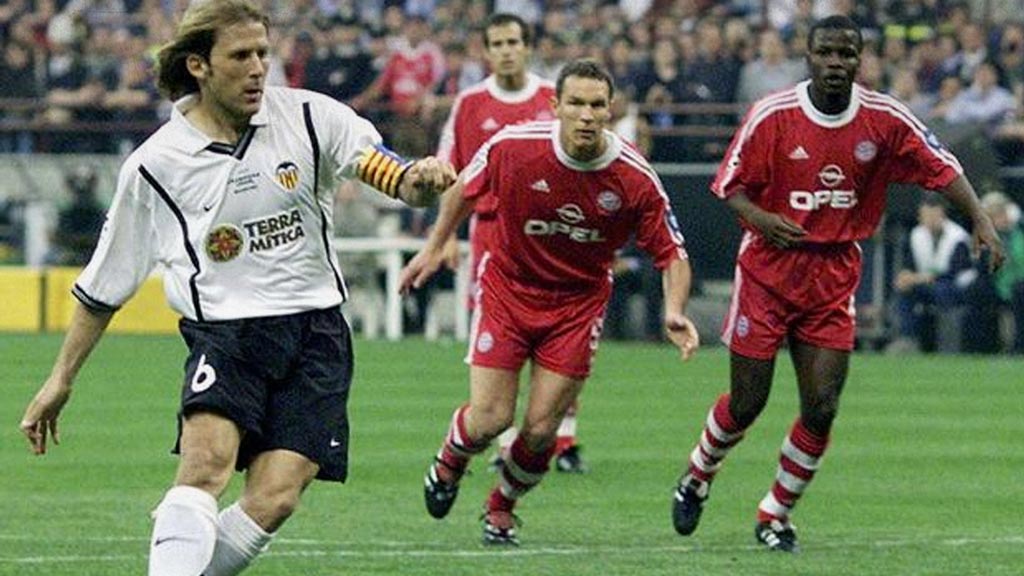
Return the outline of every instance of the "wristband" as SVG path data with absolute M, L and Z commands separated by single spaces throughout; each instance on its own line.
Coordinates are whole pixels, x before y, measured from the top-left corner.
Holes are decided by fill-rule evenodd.
M 357 164 L 356 175 L 362 181 L 392 198 L 397 198 L 399 187 L 403 177 L 414 161 L 405 159 L 387 148 L 382 144 L 377 144 L 365 150 Z

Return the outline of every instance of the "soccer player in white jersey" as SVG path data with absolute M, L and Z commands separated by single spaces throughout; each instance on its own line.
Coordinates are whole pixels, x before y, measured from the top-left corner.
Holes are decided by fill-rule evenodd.
M 352 368 L 351 333 L 339 309 L 347 294 L 332 242 L 332 191 L 340 179 L 359 179 L 388 194 L 416 205 L 431 201 L 456 178 L 450 165 L 431 158 L 408 163 L 384 148 L 377 130 L 346 106 L 315 92 L 265 86 L 268 50 L 268 19 L 258 7 L 245 0 L 211 0 L 190 5 L 172 41 L 160 50 L 158 84 L 174 102 L 171 119 L 125 160 L 97 249 L 72 290 L 79 302 L 51 373 L 25 411 L 20 427 L 37 455 L 45 453 L 49 434 L 56 444 L 58 416 L 71 394 L 73 380 L 114 314 L 158 264 L 164 268 L 165 289 L 170 306 L 182 316 L 180 328 L 188 349 L 179 416 L 179 466 L 174 483 L 156 508 L 149 557 L 149 576 L 237 575 L 261 551 L 298 504 L 301 492 L 314 478 L 343 482 L 347 474 L 348 421 L 346 407 Z M 241 498 L 218 513 L 218 499 L 236 468 L 247 471 Z
M 552 104 L 555 94 L 554 84 L 528 71 L 527 66 L 532 49 L 532 36 L 529 25 L 515 14 L 497 13 L 489 17 L 483 29 L 484 52 L 492 73 L 481 82 L 459 93 L 443 128 L 437 155 L 439 159 L 450 161 L 458 172 L 466 167 L 478 149 L 503 127 L 531 120 L 550 120 L 554 118 Z M 471 248 L 471 269 L 468 307 L 472 309 L 476 273 L 481 256 L 486 252 L 488 239 L 494 227 L 494 207 L 478 201 L 469 223 L 469 237 Z M 587 470 L 581 457 L 576 434 L 578 405 L 574 404 L 568 411 L 560 426 L 556 442 L 555 470 L 577 473 Z M 501 452 L 506 452 L 517 434 L 513 425 L 498 437 Z M 447 260 L 453 268 L 459 259 L 454 235 L 446 246 Z M 501 455 L 494 460 L 495 467 L 500 466 Z
M 767 403 L 772 384 L 776 353 L 785 340 L 795 367 L 801 409 L 782 445 L 775 481 L 758 506 L 755 533 L 757 542 L 771 550 L 794 552 L 798 547 L 790 513 L 820 466 L 846 378 L 855 334 L 854 294 L 860 278 L 861 254 L 857 242 L 873 235 L 885 208 L 887 185 L 904 181 L 940 191 L 972 221 L 975 250 L 987 246 L 995 266 L 1004 258 L 999 239 L 955 157 L 898 100 L 855 84 L 862 46 L 861 30 L 848 17 L 834 16 L 815 23 L 810 30 L 807 60 L 812 79 L 761 100 L 750 109 L 727 151 L 711 189 L 736 212 L 745 231 L 737 260 L 731 307 L 724 323 L 722 340 L 731 350 L 731 387 L 712 407 L 673 498 L 673 523 L 679 534 L 689 535 L 696 529 L 710 485 L 730 449 L 736 445 Z
M 593 60 L 578 60 L 565 65 L 556 83 L 555 122 L 533 122 L 506 127 L 481 147 L 442 202 L 440 217 L 426 244 L 403 271 L 402 288 L 420 287 L 441 265 L 445 240 L 478 202 L 492 202 L 496 213 L 492 239 L 481 261 L 467 363 L 471 364 L 469 401 L 454 411 L 449 430 L 425 478 L 424 496 L 428 514 L 441 519 L 450 512 L 469 461 L 514 421 L 520 371 L 527 360 L 532 362 L 525 415 L 499 471 L 499 481 L 484 504 L 484 543 L 498 545 L 518 545 L 513 509 L 519 499 L 540 482 L 549 468 L 560 421 L 585 384 L 600 337 L 604 313 L 611 291 L 611 266 L 617 252 L 632 236 L 662 272 L 665 295 L 664 328 L 686 360 L 700 343 L 695 327 L 684 314 L 691 282 L 690 266 L 669 200 L 655 172 L 635 149 L 607 129 L 614 86 L 608 72 Z

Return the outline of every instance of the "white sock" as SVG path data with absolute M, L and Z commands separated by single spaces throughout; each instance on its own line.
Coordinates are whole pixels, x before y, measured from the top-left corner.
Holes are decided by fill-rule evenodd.
M 501 433 L 498 438 L 499 447 L 503 451 L 509 448 L 517 436 L 518 435 L 518 431 L 515 426 L 511 426 Z
M 149 556 L 149 576 L 198 576 L 210 561 L 216 540 L 216 522 L 217 506 L 216 499 L 206 491 L 191 486 L 175 486 L 169 490 L 154 512 L 154 523 Z
M 211 561 L 203 573 L 203 576 L 233 576 L 240 573 L 258 555 L 266 548 L 274 535 L 263 530 L 236 502 L 221 512 L 218 518 L 216 547 Z
M 573 413 L 569 413 L 564 416 L 557 431 L 557 437 L 564 438 L 564 437 L 575 438 L 577 429 L 577 416 Z

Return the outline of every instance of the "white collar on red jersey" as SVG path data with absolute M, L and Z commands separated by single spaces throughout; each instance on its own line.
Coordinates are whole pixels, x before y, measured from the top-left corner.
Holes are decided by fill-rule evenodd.
M 551 136 L 553 146 L 556 156 L 561 163 L 570 169 L 583 172 L 596 171 L 606 168 L 618 157 L 623 147 L 621 139 L 614 133 L 606 129 L 604 131 L 604 137 L 607 145 L 604 153 L 590 162 L 583 162 L 572 157 L 564 150 L 559 139 L 560 121 L 554 121 Z
M 485 84 L 487 92 L 494 98 L 499 101 L 508 104 L 514 104 L 527 101 L 533 97 L 541 86 L 543 81 L 537 74 L 527 72 L 524 86 L 518 90 L 506 90 L 498 85 L 495 75 L 492 74 L 485 79 Z
M 837 128 L 845 125 L 852 121 L 859 110 L 861 98 L 861 89 L 858 84 L 854 83 L 852 89 L 850 103 L 846 110 L 837 114 L 831 115 L 823 113 L 816 108 L 811 101 L 809 93 L 810 79 L 798 84 L 795 89 L 799 104 L 806 117 L 814 123 L 826 128 Z

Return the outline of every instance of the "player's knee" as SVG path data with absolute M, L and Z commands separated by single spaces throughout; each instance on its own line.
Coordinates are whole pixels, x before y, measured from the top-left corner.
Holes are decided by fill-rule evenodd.
M 813 433 L 822 436 L 826 436 L 829 432 L 838 411 L 838 396 L 834 394 L 823 394 L 815 397 L 809 405 L 802 410 L 801 418 L 805 427 Z
M 247 489 L 243 499 L 243 507 L 252 518 L 258 524 L 267 532 L 274 532 L 294 513 L 299 506 L 301 490 L 278 487 L 269 487 L 255 490 Z
M 195 487 L 216 495 L 220 495 L 229 482 L 234 470 L 234 455 L 222 454 L 208 447 L 196 446 L 182 452 L 176 482 L 177 484 Z
M 734 421 L 740 429 L 745 429 L 753 424 L 764 408 L 766 404 L 767 396 L 761 395 L 740 395 L 734 394 L 730 396 L 729 411 Z
M 476 440 L 488 440 L 497 436 L 506 429 L 513 425 L 514 421 L 514 411 L 500 405 L 494 404 L 489 404 L 473 407 L 470 413 L 472 422 L 472 427 L 476 433 Z
M 554 444 L 556 436 L 559 421 L 553 419 L 549 421 L 538 421 L 525 424 L 520 431 L 520 435 L 523 439 L 526 446 L 531 452 L 538 453 L 542 452 Z

